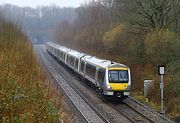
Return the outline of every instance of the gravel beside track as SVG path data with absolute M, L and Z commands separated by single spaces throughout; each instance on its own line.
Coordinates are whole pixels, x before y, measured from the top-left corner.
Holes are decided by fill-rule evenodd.
M 152 120 L 153 122 L 158 123 L 172 123 L 174 122 L 170 120 L 166 117 L 158 113 L 152 109 L 141 103 L 134 99 L 134 98 L 131 97 L 123 101 L 125 104 L 133 108 L 139 112 L 143 112 L 143 116 L 144 115 Z

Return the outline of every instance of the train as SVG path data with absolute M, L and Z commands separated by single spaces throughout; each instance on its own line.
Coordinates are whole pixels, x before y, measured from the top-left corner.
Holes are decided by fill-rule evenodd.
M 112 61 L 104 59 L 97 58 L 96 56 L 92 56 L 66 47 L 55 43 L 50 42 L 46 42 L 46 50 L 57 59 L 71 69 L 80 76 L 85 79 L 93 85 L 100 94 L 106 97 L 120 98 L 123 99 L 129 97 L 131 88 L 131 77 L 130 68 L 123 64 L 122 64 Z

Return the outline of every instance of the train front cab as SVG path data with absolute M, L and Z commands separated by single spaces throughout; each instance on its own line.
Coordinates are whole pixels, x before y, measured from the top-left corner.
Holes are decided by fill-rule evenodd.
M 131 80 L 130 76 L 130 72 L 129 68 L 125 67 L 119 67 L 115 68 L 111 67 L 113 68 L 107 68 L 106 71 L 106 76 L 105 80 L 106 84 L 105 83 L 106 87 L 103 92 L 104 95 L 112 96 L 118 98 L 125 98 L 129 96 L 130 92 Z

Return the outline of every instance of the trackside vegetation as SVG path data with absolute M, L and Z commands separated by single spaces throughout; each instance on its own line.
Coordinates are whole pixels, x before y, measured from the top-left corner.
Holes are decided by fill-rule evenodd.
M 73 23 L 65 22 L 61 22 L 55 33 L 56 38 L 60 43 L 65 45 L 87 53 L 128 65 L 131 69 L 132 75 L 132 95 L 139 98 L 144 99 L 142 95 L 144 86 L 144 80 L 153 80 L 154 84 L 150 92 L 147 97 L 150 103 L 155 106 L 159 111 L 160 105 L 160 93 L 159 84 L 160 78 L 157 71 L 158 65 L 162 64 L 166 66 L 166 72 L 164 81 L 165 85 L 164 92 L 165 110 L 168 115 L 173 117 L 180 116 L 180 45 L 180 0 L 97 0 L 93 0 L 88 3 L 76 9 L 77 17 Z
M 0 122 L 3 123 L 9 122 L 14 123 L 33 123 L 44 122 L 42 123 L 49 122 L 59 122 L 60 116 L 61 116 L 59 110 L 54 106 L 53 101 L 49 98 L 45 87 L 43 83 L 46 79 L 44 72 L 40 68 L 37 62 L 35 55 L 34 55 L 32 46 L 25 35 L 23 33 L 18 26 L 15 25 L 10 22 L 5 21 L 1 16 L 0 18 Z

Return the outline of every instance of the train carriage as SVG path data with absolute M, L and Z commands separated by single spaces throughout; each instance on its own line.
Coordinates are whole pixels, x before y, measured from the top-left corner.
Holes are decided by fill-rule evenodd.
M 122 64 L 114 62 L 107 60 L 101 59 L 94 57 L 85 57 L 81 60 L 85 62 L 85 78 L 92 82 L 97 87 L 101 90 L 104 95 L 109 95 L 121 97 L 128 96 L 130 92 L 131 81 L 130 74 L 130 69 L 126 66 Z
M 47 42 L 46 45 L 46 49 L 59 60 L 64 63 L 66 64 L 67 60 L 67 53 L 71 50 L 67 48 L 66 47 L 55 44 L 56 43 Z
M 86 55 L 83 53 L 78 52 L 74 50 L 70 50 L 72 51 L 67 52 L 67 60 L 66 64 L 75 71 L 78 72 L 79 70 L 79 68 L 80 64 L 79 66 L 80 62 L 80 59 L 84 56 Z

